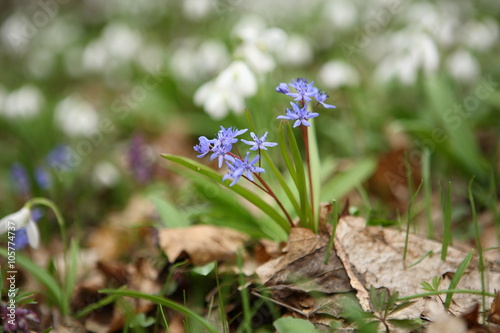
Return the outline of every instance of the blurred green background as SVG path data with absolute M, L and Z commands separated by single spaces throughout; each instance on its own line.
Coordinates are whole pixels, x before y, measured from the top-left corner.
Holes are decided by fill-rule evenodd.
M 279 83 L 303 76 L 330 95 L 328 102 L 338 108 L 323 111 L 318 120 L 318 138 L 326 187 L 325 199 L 339 199 L 362 183 L 379 209 L 390 213 L 406 205 L 398 189 L 406 190 L 405 154 L 419 182 L 423 150 L 429 151 L 433 189 L 452 179 L 458 202 L 465 199 L 468 180 L 476 175 L 475 190 L 480 206 L 493 209 L 497 204 L 499 163 L 500 55 L 500 1 L 351 1 L 343 0 L 291 1 L 195 0 L 105 1 L 43 0 L 39 1 L 4 1 L 0 10 L 0 61 L 3 69 L 0 78 L 0 216 L 16 210 L 31 196 L 45 196 L 57 202 L 72 227 L 97 226 L 109 212 L 122 209 L 135 193 L 160 193 L 157 206 L 169 202 L 192 222 L 216 223 L 224 218 L 228 224 L 239 224 L 244 213 L 231 207 L 213 183 L 185 182 L 165 168 L 160 153 L 171 153 L 195 157 L 192 147 L 200 134 L 212 138 L 221 126 L 248 127 L 243 111 L 245 107 L 252 113 L 258 128 L 269 132 L 269 141 L 277 141 L 278 115 L 284 113 L 289 101 L 274 90 Z M 46 239 L 55 224 L 42 227 Z M 345 178 L 331 177 L 344 173 Z

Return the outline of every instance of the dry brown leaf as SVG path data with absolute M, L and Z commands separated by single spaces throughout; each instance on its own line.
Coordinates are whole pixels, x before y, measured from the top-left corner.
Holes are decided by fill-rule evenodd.
M 492 301 L 490 309 L 488 313 L 487 321 L 488 319 L 488 321 L 497 325 L 500 325 L 500 292 L 497 292 L 496 295 L 495 299 Z
M 162 229 L 159 233 L 160 246 L 167 256 L 170 263 L 175 262 L 185 252 L 195 265 L 203 265 L 213 261 L 219 261 L 234 258 L 238 249 L 243 246 L 244 242 L 248 239 L 248 236 L 232 229 L 206 225 L 197 225 L 184 228 Z
M 392 292 L 399 291 L 401 296 L 407 296 L 422 293 L 420 283 L 424 281 L 429 282 L 435 276 L 441 276 L 448 272 L 454 272 L 467 254 L 467 252 L 454 247 L 449 247 L 446 261 L 440 260 L 441 243 L 411 234 L 409 236 L 407 257 L 406 262 L 402 260 L 405 238 L 404 232 L 386 228 L 376 227 L 367 227 L 364 219 L 353 217 L 345 217 L 339 223 L 336 235 L 336 239 L 346 252 L 349 262 L 366 281 L 365 287 L 369 288 L 372 284 L 375 288 L 386 287 Z M 473 258 L 456 289 L 482 290 L 477 266 L 478 262 L 477 258 Z M 455 294 L 450 309 L 454 313 L 463 313 L 474 304 L 480 301 L 480 296 L 465 294 Z M 488 283 L 487 290 L 491 291 L 500 285 L 500 266 L 486 261 L 486 279 Z M 418 299 L 412 306 L 397 313 L 397 318 L 418 318 L 425 309 L 425 299 Z M 432 251 L 435 255 L 425 257 L 419 264 L 408 267 L 422 258 L 428 251 Z M 447 279 L 441 284 L 440 289 L 448 289 L 449 279 Z

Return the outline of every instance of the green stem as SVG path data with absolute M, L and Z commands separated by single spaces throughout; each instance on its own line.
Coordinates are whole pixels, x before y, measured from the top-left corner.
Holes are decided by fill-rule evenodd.
M 51 209 L 54 213 L 60 229 L 64 252 L 66 253 L 68 246 L 65 227 L 65 222 L 63 217 L 60 211 L 55 204 L 55 203 L 48 199 L 40 197 L 36 197 L 31 199 L 26 202 L 26 205 L 30 210 L 33 205 L 40 205 L 45 206 Z

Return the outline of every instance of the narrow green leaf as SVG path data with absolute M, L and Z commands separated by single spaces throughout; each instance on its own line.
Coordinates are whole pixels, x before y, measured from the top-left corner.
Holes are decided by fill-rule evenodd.
M 312 212 L 308 198 L 308 194 L 306 177 L 303 162 L 297 142 L 294 135 L 290 124 L 287 122 L 281 124 L 286 127 L 287 131 L 288 141 L 290 145 L 295 167 L 297 179 L 296 183 L 299 194 L 301 209 L 301 225 L 304 227 L 311 228 L 312 218 Z
M 472 258 L 474 251 L 475 250 L 470 250 L 469 252 L 464 259 L 460 264 L 457 269 L 451 281 L 450 280 L 449 290 L 452 290 L 456 288 L 459 282 L 466 270 Z M 448 309 L 451 303 L 453 295 L 452 293 L 451 293 L 447 295 L 444 305 L 446 309 Z
M 103 289 L 98 292 L 102 293 L 120 296 L 136 298 L 148 300 L 158 305 L 164 306 L 169 308 L 195 320 L 203 326 L 210 332 L 215 333 L 219 333 L 218 330 L 202 317 L 187 307 L 170 300 L 158 296 L 147 294 L 141 293 L 136 291 L 115 289 L 117 290 L 107 289 Z
M 69 314 L 70 310 L 69 305 L 70 305 L 76 283 L 78 267 L 78 258 L 79 248 L 78 244 L 76 240 L 71 240 L 70 247 L 70 255 L 69 262 L 66 258 L 67 265 L 67 269 L 65 279 L 65 284 L 64 289 L 66 313 Z
M 420 284 L 423 290 L 427 291 L 431 291 L 435 290 L 430 283 L 423 281 L 425 282 L 421 282 Z
M 422 181 L 419 186 L 409 202 L 407 212 L 407 226 L 405 238 L 405 243 L 403 255 L 403 262 L 406 258 L 407 250 L 409 238 L 409 234 L 411 217 L 411 208 L 413 204 L 414 199 L 416 198 L 422 186 Z
M 424 199 L 426 216 L 427 224 L 427 234 L 428 238 L 433 239 L 434 237 L 434 228 L 432 218 L 432 201 L 431 194 L 432 196 L 431 190 L 432 192 L 431 185 L 431 180 L 430 161 L 431 153 L 429 149 L 424 149 L 422 160 L 422 167 L 423 185 Z
M 372 175 L 376 168 L 377 163 L 374 158 L 364 158 L 354 163 L 350 168 L 335 175 L 321 187 L 320 200 L 329 202 L 334 198 L 339 198 L 343 196 L 367 179 Z
M 48 297 L 56 304 L 60 307 L 64 304 L 63 293 L 61 288 L 55 278 L 49 274 L 46 270 L 39 266 L 28 258 L 22 255 L 23 254 L 16 253 L 16 264 L 22 267 L 40 283 L 46 287 L 48 291 Z M 0 255 L 1 255 L 7 258 L 7 252 L 4 248 L 0 248 Z
M 472 214 L 472 218 L 475 232 L 476 244 L 478 250 L 479 262 L 478 267 L 480 275 L 481 283 L 481 289 L 484 293 L 486 291 L 485 272 L 485 268 L 483 255 L 483 251 L 481 243 L 481 238 L 475 205 L 474 198 L 472 191 L 472 185 L 474 180 L 473 176 L 469 183 L 468 192 L 470 205 L 471 205 Z M 486 299 L 484 295 L 482 295 L 482 308 L 486 310 Z M 483 324 L 486 317 L 487 316 L 483 316 Z
M 444 228 L 443 235 L 442 247 L 441 258 L 442 260 L 446 260 L 448 247 L 452 244 L 452 232 L 451 228 L 452 220 L 452 205 L 451 186 L 451 182 L 448 182 L 448 188 L 447 195 L 444 196 L 443 207 Z
M 308 141 L 309 149 L 310 167 L 312 182 L 312 190 L 314 198 L 314 207 L 312 207 L 314 213 L 315 221 L 313 221 L 313 230 L 317 233 L 319 226 L 319 215 L 321 186 L 320 181 L 321 169 L 321 165 L 318 147 L 317 141 L 315 121 L 311 121 L 311 125 L 308 129 Z
M 106 296 L 98 301 L 99 302 L 92 303 L 88 305 L 76 313 L 75 316 L 78 319 L 83 317 L 89 314 L 94 311 L 114 302 L 121 296 L 119 295 L 114 294 Z M 122 286 L 116 290 L 125 290 L 126 286 Z
M 284 317 L 274 321 L 273 325 L 279 333 L 317 333 L 319 332 L 312 323 L 306 320 L 297 318 L 289 317 Z
M 387 319 L 390 324 L 403 329 L 412 330 L 416 329 L 422 326 L 422 324 L 421 320 L 417 319 Z
M 397 305 L 393 308 L 391 310 L 389 313 L 391 315 L 408 307 L 412 305 L 415 302 L 409 302 L 407 301 Z M 399 295 L 398 296 L 399 298 Z
M 237 184 L 231 187 L 228 185 L 229 181 L 221 184 L 240 195 L 260 209 L 269 216 L 285 231 L 289 231 L 290 226 L 286 219 L 281 216 L 276 210 L 257 195 L 251 191 Z M 166 159 L 188 168 L 206 176 L 214 180 L 221 181 L 221 175 L 208 167 L 184 157 L 172 155 L 161 155 Z
M 152 193 L 149 197 L 151 201 L 155 204 L 156 209 L 164 226 L 170 228 L 177 228 L 188 227 L 190 224 L 189 220 L 171 203 L 163 198 L 159 193 Z
M 434 251 L 430 250 L 428 251 L 419 259 L 414 263 L 408 266 L 408 268 L 412 267 L 420 263 L 421 262 L 428 256 L 432 257 L 433 253 L 433 252 Z

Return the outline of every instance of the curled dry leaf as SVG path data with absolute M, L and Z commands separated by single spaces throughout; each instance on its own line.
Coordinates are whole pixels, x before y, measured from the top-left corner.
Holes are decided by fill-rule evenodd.
M 194 265 L 203 265 L 213 261 L 218 261 L 230 259 L 235 257 L 238 250 L 249 237 L 232 229 L 206 225 L 195 225 L 185 228 L 165 229 L 159 230 L 159 238 L 160 246 L 167 256 L 170 262 L 174 262 L 184 254 L 187 254 Z
M 487 321 L 488 319 L 488 321 L 497 325 L 500 325 L 500 292 L 497 292 L 496 295 L 495 299 L 492 301 L 490 309 L 488 313 Z
M 364 219 L 352 217 L 345 217 L 339 223 L 336 234 L 336 242 L 340 243 L 346 254 L 351 265 L 366 281 L 365 287 L 373 286 L 377 288 L 385 287 L 394 292 L 398 291 L 402 297 L 422 293 L 420 282 L 430 282 L 434 276 L 442 276 L 448 272 L 456 272 L 458 266 L 466 256 L 467 252 L 454 247 L 449 247 L 446 261 L 440 260 L 441 243 L 436 241 L 410 234 L 406 261 L 402 260 L 405 242 L 405 232 L 387 228 L 375 227 L 367 227 Z M 477 267 L 478 259 L 474 256 L 456 289 L 481 290 L 481 281 Z M 467 294 L 454 294 L 450 309 L 452 313 L 458 314 L 463 313 L 473 305 L 480 302 L 480 296 Z M 485 273 L 487 283 L 486 290 L 491 292 L 500 285 L 500 267 L 492 262 L 485 262 L 486 269 Z M 413 305 L 397 313 L 395 318 L 418 318 L 425 309 L 425 299 L 419 298 Z M 441 284 L 440 289 L 447 289 L 450 281 L 446 277 Z M 428 251 L 432 251 L 433 256 L 424 256 Z M 411 266 L 419 260 L 418 264 Z M 492 300 L 489 296 L 488 303 Z

